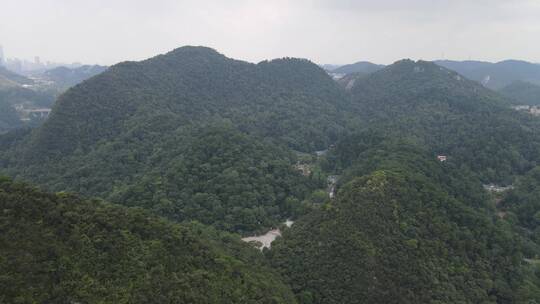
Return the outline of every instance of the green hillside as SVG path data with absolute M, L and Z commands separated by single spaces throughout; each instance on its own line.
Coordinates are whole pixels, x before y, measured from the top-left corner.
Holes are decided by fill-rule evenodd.
M 533 117 L 510 109 L 508 102 L 494 92 L 484 88 L 478 84 L 468 80 L 456 73 L 428 62 L 404 60 L 356 81 L 350 90 L 354 104 L 362 125 L 368 128 L 393 134 L 400 137 L 406 137 L 419 144 L 426 146 L 435 153 L 449 156 L 458 162 L 468 166 L 474 171 L 478 173 L 484 182 L 511 183 L 513 176 L 522 174 L 531 169 L 540 159 L 540 121 Z
M 280 269 L 297 295 L 300 303 L 525 303 L 540 296 L 522 287 L 538 279 L 524 276 L 527 267 L 522 259 L 520 239 L 508 223 L 497 218 L 488 198 L 483 192 L 479 181 L 454 162 L 439 163 L 433 154 L 399 140 L 385 140 L 357 153 L 357 158 L 343 174 L 341 182 L 345 184 L 338 190 L 337 199 L 322 206 L 320 210 L 303 217 L 274 244 L 268 254 L 275 267 Z
M 50 117 L 44 125 L 12 147 L 3 146 L 2 166 L 9 175 L 31 181 L 55 191 L 71 190 L 89 197 L 97 196 L 116 203 L 143 206 L 175 220 L 198 220 L 223 229 L 244 233 L 274 226 L 301 211 L 303 199 L 321 185 L 319 181 L 303 176 L 293 168 L 297 158 L 290 148 L 306 151 L 321 150 L 330 145 L 344 129 L 346 96 L 321 68 L 303 59 L 282 59 L 254 64 L 229 59 L 211 49 L 198 47 L 184 47 L 142 62 L 127 62 L 111 67 L 105 72 L 69 90 L 59 98 Z
M 140 62 L 126 62 L 113 66 L 105 72 L 60 96 L 50 119 L 31 141 L 37 152 L 51 155 L 71 153 L 78 148 L 87 151 L 100 141 L 114 138 L 129 131 L 134 126 L 141 125 L 140 120 L 156 119 L 166 116 L 171 131 L 187 125 L 217 118 L 230 119 L 243 130 L 265 136 L 276 138 L 297 149 L 307 151 L 325 147 L 342 128 L 336 120 L 340 114 L 336 111 L 345 101 L 338 88 L 321 68 L 305 60 L 295 59 L 282 59 L 255 64 L 229 59 L 211 49 L 200 47 L 182 47 L 169 53 Z M 311 119 L 315 114 L 321 119 L 315 122 Z
M 499 91 L 502 95 L 506 96 L 512 103 L 519 105 L 540 105 L 540 85 L 536 85 L 528 82 L 521 81 L 517 81 L 508 85 L 500 90 Z
M 195 220 L 216 229 L 248 235 L 277 227 L 288 218 L 296 221 L 270 249 L 264 251 L 301 303 L 533 303 L 539 300 L 540 277 L 536 269 L 538 243 L 536 219 L 535 168 L 540 162 L 540 119 L 511 109 L 508 99 L 450 70 L 429 62 L 403 60 L 365 76 L 351 75 L 344 87 L 332 80 L 321 68 L 306 60 L 287 58 L 253 64 L 225 57 L 210 48 L 184 47 L 140 62 L 123 62 L 61 94 L 48 121 L 35 130 L 17 130 L 0 136 L 0 171 L 14 178 L 28 181 L 51 191 L 73 191 L 85 198 L 97 197 L 124 207 L 79 199 L 87 209 L 105 207 L 112 211 L 110 226 L 125 227 L 123 212 L 151 218 L 162 216 L 183 226 L 158 220 L 168 227 L 181 227 L 212 241 L 211 249 L 242 261 L 254 251 L 244 251 L 226 235 L 189 223 Z M 202 274 L 194 290 L 225 291 L 227 302 L 265 303 L 267 298 L 259 294 L 268 286 L 256 271 L 237 288 L 222 271 L 208 276 Z M 122 290 L 141 286 L 127 279 L 149 271 L 142 265 L 133 276 L 119 276 L 130 271 L 123 268 L 114 273 Z M 291 292 L 272 274 L 267 278 L 277 284 L 275 303 L 290 301 Z M 327 199 L 327 176 L 338 175 L 336 199 Z M 157 260 L 158 254 L 141 245 L 125 245 L 117 240 L 123 255 L 133 247 Z M 485 191 L 482 183 L 503 186 L 516 185 L 514 191 L 495 194 Z M 242 284 L 256 284 L 257 298 L 242 299 L 234 290 L 254 289 Z M 208 258 L 193 267 L 177 266 L 191 271 L 209 264 L 207 271 L 217 271 Z M 165 270 L 175 271 L 178 261 L 169 259 L 171 252 L 157 248 L 170 261 Z M 211 302 L 203 292 L 198 299 L 183 298 L 180 302 Z M 110 290 L 100 285 L 87 293 L 88 297 Z M 27 250 L 19 242 L 12 250 Z M 448 157 L 445 162 L 436 161 L 439 155 Z M 175 295 L 174 287 L 162 294 Z M 165 227 L 159 237 L 168 237 Z M 76 251 L 72 256 L 84 255 L 84 251 Z M 53 242 L 52 248 L 66 246 Z M 26 220 L 29 226 L 40 221 Z
M 209 229 L 199 224 L 181 225 L 172 224 L 139 209 L 131 209 L 112 205 L 98 201 L 82 200 L 73 195 L 44 193 L 24 185 L 0 179 L 0 226 L 2 230 L 0 237 L 0 301 L 4 303 L 273 303 L 295 303 L 290 291 L 264 263 L 255 250 L 240 242 L 237 237 Z

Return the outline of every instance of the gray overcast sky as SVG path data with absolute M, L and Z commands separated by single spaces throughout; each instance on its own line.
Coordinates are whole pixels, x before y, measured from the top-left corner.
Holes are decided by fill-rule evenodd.
M 4 46 L 6 57 L 32 58 L 38 54 L 43 59 L 54 61 L 111 64 L 126 60 L 140 60 L 185 45 L 203 45 L 212 47 L 230 57 L 254 62 L 284 56 L 307 58 L 319 63 L 347 63 L 364 60 L 380 63 L 389 63 L 402 58 L 425 59 L 477 59 L 495 61 L 510 58 L 540 62 L 540 0 L 412 0 L 408 1 L 388 0 L 365 1 L 341 0 L 225 0 L 221 1 L 155 0 L 0 0 L 0 44 Z

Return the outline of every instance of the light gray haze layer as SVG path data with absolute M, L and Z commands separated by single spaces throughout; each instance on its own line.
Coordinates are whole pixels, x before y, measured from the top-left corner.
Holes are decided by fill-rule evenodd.
M 32 58 L 36 56 L 53 61 L 94 63 L 107 65 L 126 60 L 140 60 L 185 45 L 203 45 L 212 47 L 230 57 L 256 62 L 265 59 L 288 56 L 307 58 L 320 63 L 347 63 L 363 60 L 386 64 L 402 58 L 423 59 L 473 59 L 496 61 L 512 58 L 540 62 L 540 0 L 449 0 L 445 1 L 427 0 L 400 1 L 396 0 L 358 1 L 346 0 L 230 0 L 224 1 L 150 0 L 0 0 L 0 42 L 7 57 Z

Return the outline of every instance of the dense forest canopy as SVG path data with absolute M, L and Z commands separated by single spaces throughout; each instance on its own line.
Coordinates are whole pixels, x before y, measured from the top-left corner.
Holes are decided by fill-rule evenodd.
M 482 189 L 480 181 L 453 161 L 441 163 L 428 151 L 400 140 L 377 138 L 365 133 L 367 145 L 358 153 L 348 169 L 343 172 L 342 183 L 336 199 L 297 221 L 267 253 L 276 268 L 281 270 L 302 303 L 527 303 L 531 299 L 539 299 L 540 293 L 532 294 L 523 285 L 539 279 L 534 275 L 530 277 L 522 275 L 528 270 L 517 234 L 505 221 L 496 217 L 494 207 Z M 359 139 L 352 137 L 349 143 L 344 141 L 336 147 L 334 162 L 346 163 L 346 153 L 341 152 Z
M 297 155 L 291 150 L 312 151 L 325 149 L 344 131 L 345 111 L 348 101 L 345 94 L 322 69 L 305 60 L 287 58 L 253 64 L 230 59 L 208 48 L 184 47 L 142 62 L 126 62 L 112 67 L 103 73 L 69 90 L 59 98 L 49 120 L 40 128 L 20 139 L 11 141 L 12 147 L 6 145 L 2 164 L 8 174 L 33 181 L 55 191 L 68 190 L 77 192 L 89 197 L 96 196 L 121 204 L 143 206 L 175 220 L 196 219 L 223 229 L 243 233 L 274 226 L 304 209 L 302 201 L 320 185 L 322 181 L 303 176 L 293 168 Z
M 511 183 L 513 177 L 529 170 L 540 160 L 540 121 L 534 117 L 521 113 L 510 108 L 507 101 L 497 94 L 451 71 L 428 62 L 404 60 L 366 77 L 358 79 L 350 90 L 353 102 L 361 122 L 365 127 L 407 138 L 420 144 L 428 146 L 435 153 L 446 155 L 469 167 L 477 173 L 485 183 L 495 182 L 505 184 Z
M 114 66 L 103 73 L 67 92 L 59 98 L 54 112 L 50 119 L 31 141 L 37 153 L 49 155 L 71 153 L 78 148 L 89 150 L 101 140 L 114 138 L 129 131 L 130 126 L 140 124 L 139 119 L 161 114 L 170 116 L 174 123 L 170 128 L 175 129 L 187 124 L 196 123 L 218 117 L 231 119 L 245 131 L 276 138 L 300 150 L 309 151 L 326 147 L 342 129 L 337 121 L 342 114 L 337 110 L 346 103 L 344 95 L 323 70 L 306 60 L 294 59 L 283 59 L 260 63 L 256 65 L 227 58 L 211 49 L 200 47 L 185 47 L 141 62 L 126 62 Z M 64 124 L 72 125 L 72 128 L 63 128 Z M 322 118 L 315 122 L 312 117 Z
M 516 81 L 498 91 L 503 95 L 506 96 L 511 102 L 517 105 L 540 105 L 540 84 L 533 84 L 528 82 L 522 81 Z
M 76 200 L 75 206 L 59 203 L 59 208 L 75 208 L 76 226 L 87 226 L 96 219 L 76 216 L 106 209 L 100 216 L 113 219 L 120 214 L 152 218 L 142 224 L 161 223 L 163 238 L 173 233 L 168 230 L 182 229 L 206 239 L 193 246 L 211 243 L 200 252 L 226 254 L 225 270 L 257 257 L 255 249 L 239 246 L 231 235 L 213 229 L 246 235 L 278 227 L 286 219 L 294 218 L 295 224 L 264 254 L 282 277 L 271 273 L 265 282 L 257 270 L 266 269 L 259 258 L 247 276 L 230 279 L 213 257 L 181 269 L 211 271 L 209 276 L 201 275 L 201 290 L 210 285 L 211 294 L 223 289 L 233 301 L 261 303 L 273 298 L 276 303 L 293 303 L 291 289 L 299 303 L 533 303 L 540 300 L 537 187 L 540 152 L 540 119 L 512 109 L 510 100 L 457 73 L 430 62 L 404 60 L 368 74 L 351 74 L 337 84 L 319 67 L 304 59 L 285 58 L 253 64 L 228 58 L 211 49 L 202 47 L 183 47 L 141 62 L 123 62 L 61 94 L 47 123 L 35 130 L 16 130 L 0 136 L 0 171 L 14 178 L 27 180 L 52 191 L 73 191 L 84 197 L 43 194 L 53 201 Z M 154 249 L 173 257 L 175 248 L 158 249 L 137 240 L 147 258 L 157 257 Z M 113 275 L 122 292 L 137 285 L 120 277 L 123 268 Z M 109 223 L 121 231 L 140 228 L 135 223 L 120 220 Z M 5 181 L 6 189 L 21 189 L 17 196 L 36 191 Z M 276 294 L 260 295 L 271 281 L 277 287 Z M 193 295 L 186 288 L 166 295 Z M 509 189 L 493 195 L 483 188 Z M 61 249 L 70 244 L 64 239 L 53 244 Z M 147 271 L 144 265 L 133 269 L 136 276 Z M 98 197 L 120 206 L 85 199 Z M 173 267 L 159 274 L 163 278 L 177 270 Z M 191 301 L 212 302 L 214 298 L 200 297 Z M 35 232 L 23 225 L 19 235 Z M 119 255 L 132 247 L 120 243 Z M 136 295 L 154 295 L 143 289 Z M 12 253 L 27 247 L 12 246 Z M 93 296 L 97 290 L 90 290 L 84 296 Z M 26 277 L 16 286 L 26 286 Z M 203 224 L 189 224 L 195 219 Z
M 51 194 L 42 192 L 25 185 L 2 178 L 0 182 L 0 229 L 0 302 L 9 303 L 232 303 L 295 303 L 291 291 L 252 248 L 245 244 L 241 244 L 237 236 L 222 233 L 196 223 L 181 225 L 171 223 L 142 210 L 117 206 L 94 200 L 88 201 L 66 193 Z

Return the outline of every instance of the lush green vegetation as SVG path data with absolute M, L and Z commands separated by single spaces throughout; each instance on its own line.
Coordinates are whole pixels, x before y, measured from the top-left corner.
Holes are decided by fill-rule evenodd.
M 48 194 L 5 179 L 0 179 L 0 261 L 0 302 L 7 303 L 252 303 L 295 303 L 290 289 L 281 283 L 280 279 L 264 262 L 255 250 L 240 242 L 237 236 L 221 233 L 196 223 L 185 225 L 172 224 L 141 209 L 133 209 L 111 205 L 100 201 L 86 201 L 65 193 Z
M 191 129 L 183 128 L 169 134 L 147 130 L 133 130 L 137 137 L 132 134 L 103 144 L 98 149 L 86 154 L 79 152 L 49 166 L 35 165 L 26 168 L 38 183 L 56 191 L 68 189 L 89 197 L 98 196 L 114 202 L 130 206 L 141 206 L 178 221 L 197 220 L 221 229 L 243 233 L 274 226 L 286 218 L 302 213 L 302 200 L 322 183 L 318 180 L 303 176 L 292 167 L 296 158 L 294 154 L 264 141 L 240 132 L 229 123 L 224 122 Z
M 536 167 L 526 175 L 519 179 L 514 189 L 507 194 L 501 204 L 501 206 L 506 218 L 514 223 L 518 226 L 520 231 L 526 239 L 530 239 L 532 241 L 529 245 L 527 254 L 527 258 L 536 259 L 540 258 L 540 167 Z
M 495 211 L 482 189 L 480 181 L 451 161 L 440 164 L 432 154 L 400 140 L 383 140 L 358 153 L 357 158 L 343 174 L 342 183 L 346 184 L 339 189 L 338 199 L 327 204 L 296 222 L 294 228 L 286 231 L 284 235 L 267 254 L 287 278 L 301 303 L 525 303 L 534 298 L 538 301 L 540 294 L 532 295 L 519 290 L 524 283 L 523 273 L 525 269 L 519 238 L 506 222 L 495 216 Z
M 116 138 L 149 121 L 160 119 L 148 127 L 158 124 L 162 131 L 173 131 L 180 127 L 218 118 L 231 120 L 243 131 L 277 139 L 298 150 L 311 151 L 324 148 L 334 141 L 343 128 L 337 121 L 344 114 L 338 111 L 346 103 L 345 96 L 321 68 L 305 60 L 293 59 L 283 59 L 260 63 L 256 65 L 228 58 L 210 49 L 199 47 L 184 47 L 142 62 L 127 62 L 116 65 L 99 75 L 60 96 L 52 117 L 35 135 L 30 144 L 38 155 L 28 161 L 42 161 L 44 157 L 58 157 L 79 149 L 85 152 L 92 149 L 102 141 Z M 66 124 L 73 127 L 65 128 Z
M 266 254 L 302 303 L 526 303 L 540 300 L 536 266 L 538 246 L 534 168 L 540 163 L 540 120 L 510 109 L 504 97 L 433 63 L 405 60 L 368 75 L 348 77 L 345 91 L 316 65 L 304 60 L 288 58 L 252 64 L 230 59 L 208 48 L 186 47 L 144 61 L 121 63 L 67 91 L 59 99 L 49 120 L 35 131 L 19 130 L 0 136 L 0 169 L 10 176 L 31 181 L 53 191 L 74 191 L 85 197 L 97 197 L 129 207 L 141 207 L 147 211 L 76 199 L 88 208 L 112 210 L 109 225 L 126 225 L 121 213 L 149 216 L 148 211 L 185 224 L 177 226 L 160 219 L 167 227 L 183 227 L 213 244 L 210 248 L 243 261 L 252 251 L 239 254 L 227 235 L 188 222 L 195 220 L 219 229 L 247 234 L 274 227 L 289 217 L 300 218 Z M 483 183 L 511 184 L 517 180 L 518 187 L 498 207 L 482 187 Z M 214 263 L 205 268 L 202 262 L 186 269 L 205 269 L 219 274 L 205 277 L 214 290 L 234 290 L 237 285 L 220 285 L 219 280 L 231 282 Z M 325 176 L 340 175 L 336 200 L 327 199 Z M 278 304 L 291 298 L 273 274 L 269 280 L 278 284 Z M 119 276 L 125 269 L 105 268 L 115 269 L 119 286 L 139 286 Z M 312 172 L 304 177 L 294 165 L 299 162 Z M 268 286 L 253 273 L 258 292 Z M 133 245 L 120 243 L 119 255 L 126 254 Z M 324 158 L 308 154 L 331 147 Z M 135 245 L 151 257 L 158 256 L 142 245 Z M 132 271 L 140 275 L 148 270 L 142 266 Z M 447 155 L 447 162 L 437 162 L 437 155 Z M 192 295 L 185 288 L 174 295 Z M 94 289 L 86 295 L 100 294 Z
M 523 81 L 517 81 L 501 89 L 499 92 L 505 96 L 508 97 L 511 102 L 518 105 L 540 105 L 540 85 L 538 85 Z
M 54 191 L 71 190 L 88 197 L 96 196 L 121 204 L 142 206 L 179 221 L 195 219 L 222 229 L 243 233 L 276 226 L 281 221 L 302 212 L 304 198 L 321 185 L 320 181 L 302 176 L 293 166 L 297 159 L 289 147 L 306 151 L 326 148 L 344 129 L 343 122 L 346 115 L 341 108 L 347 104 L 345 93 L 317 66 L 304 60 L 286 59 L 260 63 L 256 65 L 229 59 L 211 49 L 187 47 L 143 62 L 120 64 L 68 91 L 60 97 L 49 120 L 40 128 L 23 139 L 14 141 L 14 147 L 5 150 L 1 163 L 9 175 L 29 180 Z
M 540 300 L 537 284 L 539 276 L 529 260 L 538 249 L 535 239 L 521 231 L 509 217 L 501 218 L 491 198 L 482 190 L 482 183 L 495 182 L 510 184 L 517 177 L 531 170 L 539 160 L 539 121 L 507 108 L 507 103 L 495 94 L 447 70 L 427 62 L 402 61 L 370 76 L 357 78 L 350 89 L 360 132 L 344 136 L 321 164 L 327 171 L 341 175 L 337 198 L 299 220 L 267 254 L 288 279 L 300 302 L 311 303 L 527 303 Z M 440 164 L 436 159 L 437 155 L 447 155 L 449 160 Z
M 447 70 L 432 63 L 404 60 L 370 76 L 357 80 L 350 91 L 363 127 L 400 137 L 405 137 L 412 141 L 425 146 L 435 153 L 446 155 L 461 164 L 466 165 L 479 175 L 485 183 L 495 182 L 503 184 L 510 184 L 516 175 L 524 174 L 540 161 L 540 120 L 509 108 L 506 101 L 496 94 L 471 81 L 465 79 L 454 72 Z

